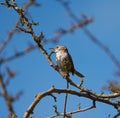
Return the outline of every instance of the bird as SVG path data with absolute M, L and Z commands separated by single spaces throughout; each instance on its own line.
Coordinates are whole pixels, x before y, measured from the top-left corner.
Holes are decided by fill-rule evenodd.
M 72 75 L 76 74 L 78 76 L 82 78 L 84 77 L 84 75 L 76 70 L 74 67 L 74 66 L 71 55 L 69 54 L 68 50 L 65 46 L 59 45 L 53 48 L 51 48 L 53 53 L 57 54 L 56 55 L 56 58 L 57 66 L 64 74 L 65 77 L 69 77 L 69 74 L 72 73 Z

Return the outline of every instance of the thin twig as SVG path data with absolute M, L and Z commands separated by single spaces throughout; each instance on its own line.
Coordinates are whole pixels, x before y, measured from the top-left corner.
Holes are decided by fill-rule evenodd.
M 89 107 L 87 107 L 82 109 L 78 109 L 73 111 L 70 111 L 66 113 L 66 116 L 69 118 L 68 116 L 71 116 L 72 115 L 80 112 L 84 112 L 91 109 L 96 108 L 95 104 L 93 103 L 93 105 Z M 60 114 L 52 115 L 53 116 L 47 117 L 47 118 L 54 118 L 59 116 L 64 116 L 64 113 L 59 113 Z M 94 102 L 94 101 L 93 101 Z M 71 117 L 70 118 L 71 118 Z
M 67 102 L 68 97 L 68 93 L 67 92 L 65 96 L 64 107 L 64 113 L 63 118 L 65 118 L 66 114 Z M 69 82 L 67 80 L 67 85 L 66 89 L 69 89 Z
M 7 45 L 11 40 L 13 36 L 17 31 L 18 33 L 18 29 L 16 27 L 19 23 L 19 21 L 17 21 L 14 26 L 13 29 L 12 29 L 8 32 L 8 36 L 7 37 L 4 41 L 5 42 L 1 42 L 3 43 L 0 45 L 0 53 L 4 50 Z
M 1 63 L 3 63 L 11 61 L 17 58 L 18 57 L 20 57 L 26 54 L 28 54 L 28 52 L 30 52 L 35 49 L 39 47 L 36 46 L 29 46 L 23 50 L 19 52 L 17 52 L 13 55 L 9 57 L 1 59 L 0 62 Z
M 88 37 L 89 35 L 89 37 L 92 41 L 93 42 L 103 50 L 110 58 L 115 65 L 115 66 L 119 68 L 117 69 L 120 69 L 120 62 L 112 52 L 112 51 L 99 40 L 86 28 L 84 26 L 83 30 Z
M 0 46 L 0 52 L 2 52 L 5 48 L 7 45 L 11 40 L 13 36 L 16 32 L 20 32 L 21 31 L 17 29 L 17 27 L 20 23 L 20 17 L 16 22 L 13 28 L 14 29 L 12 29 L 8 32 L 8 36 L 7 37 L 4 41 Z M 24 5 L 24 14 L 26 14 L 28 9 L 31 5 L 35 4 L 35 1 L 33 0 L 28 0 L 30 1 L 25 4 Z M 6 3 L 0 2 L 1 5 L 8 5 Z
M 113 118 L 118 118 L 120 115 L 120 113 L 116 114 Z
M 6 106 L 7 106 L 9 112 L 14 114 L 13 106 L 12 103 L 11 98 L 8 94 L 7 89 L 6 91 L 6 87 L 3 81 L 2 75 L 0 75 L 0 83 L 2 90 L 2 95 L 4 98 L 6 102 Z
M 89 18 L 84 20 L 83 20 L 76 24 L 72 24 L 68 29 L 62 29 L 62 28 L 57 31 L 54 35 L 46 40 L 43 40 L 43 44 L 49 42 L 54 42 L 55 43 L 59 41 L 59 37 L 60 38 L 66 34 L 74 32 L 75 30 L 84 26 L 92 22 L 93 20 L 93 18 Z

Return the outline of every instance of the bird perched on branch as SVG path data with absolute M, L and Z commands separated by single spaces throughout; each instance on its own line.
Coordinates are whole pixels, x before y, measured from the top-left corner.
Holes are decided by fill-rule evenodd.
M 71 57 L 66 47 L 64 46 L 59 46 L 61 45 L 57 46 L 53 48 L 51 48 L 53 53 L 56 53 L 56 59 L 58 68 L 63 72 L 65 77 L 68 77 L 70 72 L 71 74 L 72 72 L 72 75 L 76 74 L 78 76 L 82 78 L 84 77 L 84 75 L 77 71 L 74 67 L 74 65 Z

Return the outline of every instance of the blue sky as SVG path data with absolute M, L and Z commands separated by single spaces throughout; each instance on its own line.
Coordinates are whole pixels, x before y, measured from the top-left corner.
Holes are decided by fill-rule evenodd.
M 57 88 L 63 88 L 66 84 L 62 77 L 50 67 L 47 61 L 38 49 L 28 54 L 9 63 L 7 63 L 0 69 L 3 71 L 5 66 L 10 66 L 12 70 L 16 70 L 18 74 L 11 82 L 7 88 L 11 95 L 15 95 L 19 90 L 23 90 L 24 93 L 19 100 L 14 103 L 13 105 L 18 118 L 22 117 L 24 112 L 33 100 L 35 95 L 40 92 L 47 91 L 53 84 Z M 88 36 L 86 36 L 82 29 L 77 29 L 74 33 L 65 35 L 59 39 L 58 45 L 66 45 L 73 59 L 76 69 L 85 74 L 84 86 L 97 92 L 101 92 L 101 87 L 105 84 L 110 80 L 115 80 L 119 81 L 119 78 L 114 76 L 114 73 L 117 69 L 110 59 L 103 50 L 102 50 L 90 40 Z M 120 7 L 120 1 L 118 0 L 115 1 L 111 0 L 102 0 L 98 1 L 94 0 L 79 0 L 73 1 L 71 0 L 70 6 L 75 15 L 79 17 L 82 12 L 89 17 L 93 17 L 94 21 L 87 26 L 94 36 L 99 39 L 102 43 L 109 47 L 118 59 L 120 59 L 120 52 L 119 48 L 120 40 L 120 13 L 119 15 Z M 41 7 L 31 7 L 28 12 L 27 16 L 35 21 L 39 22 L 39 26 L 34 27 L 36 33 L 38 34 L 42 31 L 46 37 L 44 38 L 49 38 L 54 35 L 58 28 L 63 28 L 68 29 L 73 21 L 68 15 L 62 5 L 54 0 L 41 0 Z M 3 6 L 0 6 L 0 39 L 6 39 L 7 35 L 7 31 L 13 27 L 16 20 L 18 16 L 12 9 L 8 9 Z M 35 44 L 32 38 L 28 34 L 20 33 L 14 35 L 11 42 L 8 45 L 4 52 L 5 52 L 4 56 L 9 56 L 14 53 L 15 47 L 19 52 L 26 47 L 30 43 Z M 75 118 L 81 117 L 84 118 L 92 117 L 97 118 L 101 115 L 101 117 L 107 117 L 109 113 L 113 116 L 116 113 L 113 108 L 105 104 L 97 103 L 97 108 L 83 113 L 79 113 L 73 116 Z M 55 104 L 52 98 L 47 97 L 39 103 L 35 109 L 34 113 L 36 118 L 40 117 L 45 118 L 53 114 L 53 110 L 52 106 Z M 77 108 L 77 104 L 80 102 L 83 108 L 89 106 L 91 102 L 88 100 L 83 98 L 77 99 L 79 98 L 73 96 L 69 96 L 68 104 L 68 110 L 74 110 Z M 0 109 L 2 108 L 2 111 L 0 110 L 0 117 L 6 118 L 7 110 L 3 98 L 0 98 Z M 60 110 L 63 111 L 63 106 L 64 96 L 60 95 L 56 104 L 58 105 Z M 49 48 L 57 45 L 50 43 L 45 45 L 46 51 L 50 52 Z M 73 80 L 77 82 L 80 80 L 76 77 L 72 76 Z M 55 56 L 52 56 L 53 60 L 55 60 Z M 20 4 L 24 1 L 21 0 Z

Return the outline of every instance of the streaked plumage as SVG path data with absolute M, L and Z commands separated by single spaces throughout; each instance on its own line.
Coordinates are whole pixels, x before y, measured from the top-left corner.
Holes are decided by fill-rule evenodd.
M 75 74 L 79 76 L 80 77 L 84 77 L 84 75 L 80 73 L 76 70 L 75 70 L 73 62 L 71 57 L 66 47 L 64 46 L 57 46 L 53 48 L 53 51 L 56 53 L 56 57 L 57 65 L 59 68 L 60 69 L 61 69 L 68 77 L 70 72 L 71 72 L 73 76 Z

